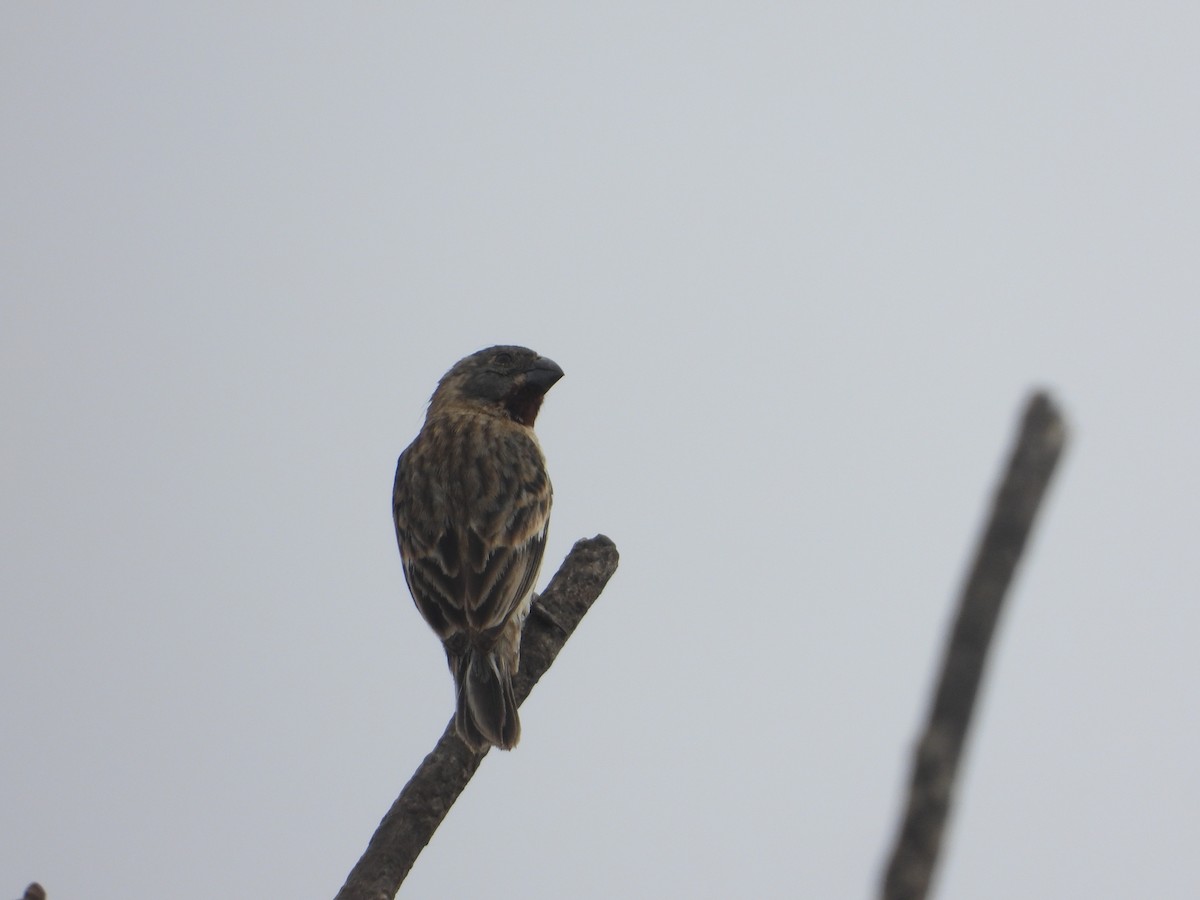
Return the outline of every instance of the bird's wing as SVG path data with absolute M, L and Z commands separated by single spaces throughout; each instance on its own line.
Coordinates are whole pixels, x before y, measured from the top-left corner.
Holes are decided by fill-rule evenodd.
M 473 553 L 468 555 L 466 596 L 468 600 L 467 617 L 472 628 L 486 631 L 502 626 L 532 591 L 542 561 L 549 522 L 543 519 L 541 528 L 521 543 L 510 546 L 499 546 L 478 556 Z
M 426 554 L 404 553 L 404 570 L 407 582 L 418 607 L 428 622 L 444 639 L 457 631 L 485 632 L 501 627 L 533 589 L 544 552 L 547 530 L 544 525 L 541 530 L 519 545 L 487 547 L 474 530 L 469 530 L 465 546 L 455 529 L 446 529 Z
M 544 492 L 527 493 L 515 507 L 509 506 L 504 521 L 487 521 L 471 524 L 438 522 L 438 528 L 421 528 L 433 517 L 413 516 L 413 500 L 400 475 L 405 463 L 403 454 L 399 463 L 393 501 L 394 518 L 406 582 L 422 615 L 443 640 L 460 631 L 485 632 L 501 627 L 532 591 L 543 557 L 548 529 L 550 502 L 548 481 Z M 498 504 L 495 509 L 503 509 L 507 504 Z

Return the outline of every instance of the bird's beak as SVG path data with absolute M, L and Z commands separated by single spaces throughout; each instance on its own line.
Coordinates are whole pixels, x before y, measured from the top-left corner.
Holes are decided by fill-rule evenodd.
M 530 368 L 525 374 L 525 380 L 526 384 L 535 388 L 544 393 L 550 389 L 564 374 L 562 369 L 553 361 L 545 357 L 538 357 L 532 364 Z

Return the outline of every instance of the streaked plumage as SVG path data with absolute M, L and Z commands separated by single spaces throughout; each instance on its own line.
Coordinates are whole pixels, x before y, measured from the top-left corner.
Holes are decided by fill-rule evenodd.
M 466 357 L 448 371 L 434 392 L 422 431 L 399 458 L 393 494 L 394 518 L 406 581 L 420 612 L 443 641 L 456 686 L 456 729 L 467 745 L 477 750 L 492 745 L 510 750 L 519 741 L 520 727 L 511 680 L 518 668 L 521 633 L 544 551 L 553 493 L 533 427 L 544 395 L 563 374 L 558 365 L 521 346 L 495 346 Z

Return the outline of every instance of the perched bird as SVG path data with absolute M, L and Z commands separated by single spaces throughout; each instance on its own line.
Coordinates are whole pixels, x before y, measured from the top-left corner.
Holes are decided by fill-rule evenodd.
M 511 750 L 521 737 L 512 679 L 518 668 L 521 636 L 544 551 L 553 493 L 533 426 L 546 392 L 564 375 L 557 363 L 519 346 L 494 346 L 461 359 L 443 376 L 431 398 L 424 425 L 415 440 L 399 457 L 394 485 L 393 512 L 405 578 L 420 613 L 443 641 L 456 689 L 456 730 L 465 743 L 476 752 L 490 745 Z

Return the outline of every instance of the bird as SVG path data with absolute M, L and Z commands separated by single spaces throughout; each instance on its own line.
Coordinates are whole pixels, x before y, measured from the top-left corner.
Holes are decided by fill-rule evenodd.
M 405 580 L 420 613 L 442 641 L 455 685 L 455 731 L 469 749 L 478 753 L 492 746 L 509 751 L 518 743 L 521 731 L 512 681 L 519 667 L 521 635 L 545 549 L 553 496 L 544 456 L 533 428 L 545 395 L 565 374 L 557 363 L 523 346 L 496 345 L 464 357 L 444 374 L 432 395 L 420 433 L 398 458 L 393 494 L 393 516 Z

